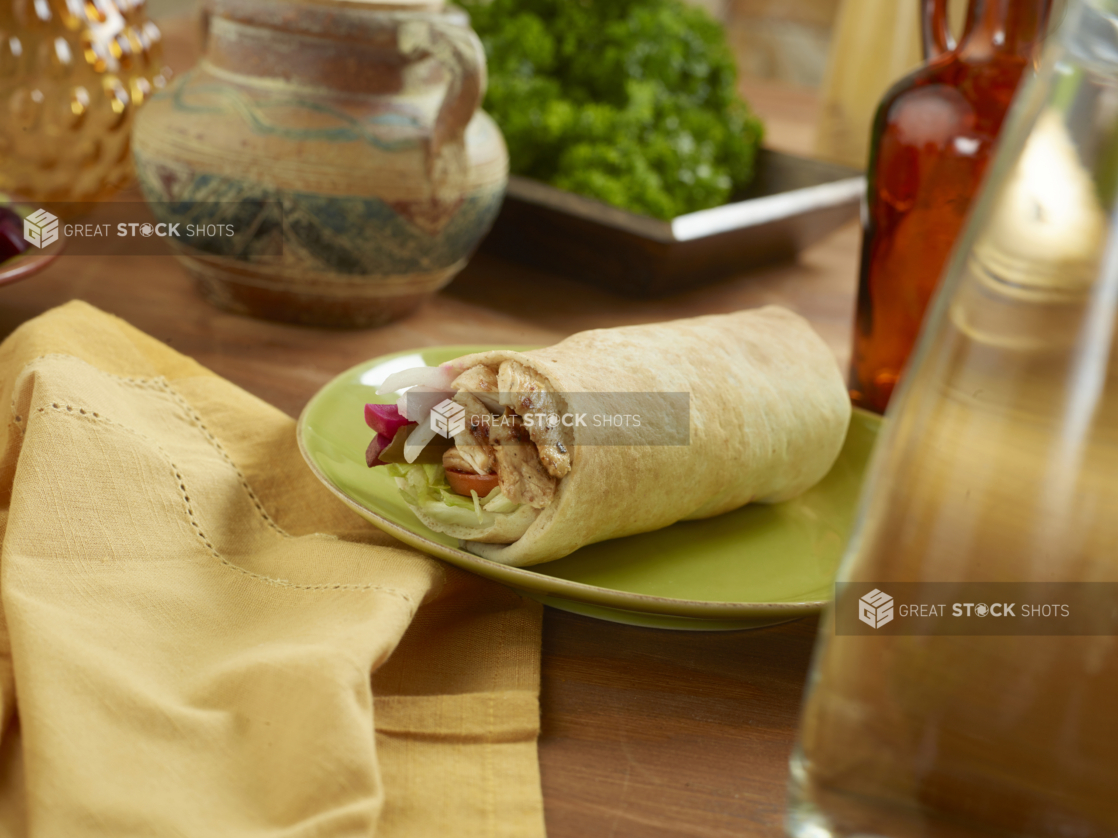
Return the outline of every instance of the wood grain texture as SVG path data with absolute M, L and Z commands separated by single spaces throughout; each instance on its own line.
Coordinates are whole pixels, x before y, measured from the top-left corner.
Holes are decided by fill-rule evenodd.
M 540 754 L 549 838 L 650 838 L 781 835 L 788 761 L 816 627 L 812 619 L 761 630 L 729 633 L 669 632 L 616 625 L 549 610 L 545 620 Z M 173 258 L 153 256 L 64 256 L 39 276 L 0 290 L 0 335 L 53 306 L 78 297 L 121 317 L 295 417 L 317 389 L 346 368 L 378 354 L 413 347 L 455 343 L 544 344 L 585 328 L 655 321 L 775 303 L 788 306 L 809 318 L 845 366 L 853 313 L 858 233 L 850 226 L 803 254 L 798 262 L 766 268 L 683 296 L 638 302 L 490 258 L 477 258 L 453 284 L 404 321 L 377 330 L 344 332 L 255 321 L 216 310 L 200 298 Z M 795 138 L 810 134 L 814 100 L 785 96 L 785 88 L 756 86 L 755 106 L 769 122 L 774 146 L 802 152 Z
M 543 727 L 540 755 L 549 838 L 584 836 L 635 838 L 780 835 L 792 731 L 797 723 L 803 681 L 818 625 L 814 618 L 762 630 L 701 635 L 614 625 L 546 609 L 542 695 Z

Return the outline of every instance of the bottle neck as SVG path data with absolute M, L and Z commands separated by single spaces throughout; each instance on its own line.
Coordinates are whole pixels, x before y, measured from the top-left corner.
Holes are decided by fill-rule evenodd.
M 1019 57 L 1028 60 L 1033 58 L 1045 33 L 1052 0 L 970 0 L 963 37 L 959 47 L 959 54 L 970 60 L 988 60 L 998 55 Z

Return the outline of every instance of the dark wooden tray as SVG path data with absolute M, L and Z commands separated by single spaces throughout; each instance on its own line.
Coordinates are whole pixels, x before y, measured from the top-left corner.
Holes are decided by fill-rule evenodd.
M 802 249 L 857 216 L 866 181 L 860 172 L 845 167 L 765 149 L 759 153 L 756 179 L 737 202 L 664 221 L 622 210 L 527 178 L 511 176 L 505 201 L 494 227 L 481 246 L 484 251 L 561 274 L 626 295 L 652 297 L 686 291 L 767 263 L 792 258 Z

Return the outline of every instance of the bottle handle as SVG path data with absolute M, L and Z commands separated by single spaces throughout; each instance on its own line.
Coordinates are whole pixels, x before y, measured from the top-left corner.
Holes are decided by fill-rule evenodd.
M 435 196 L 454 190 L 454 186 L 465 174 L 464 136 L 467 127 L 481 103 L 487 83 L 485 53 L 480 40 L 470 27 L 450 19 L 438 17 L 410 21 L 400 28 L 398 38 L 399 51 L 410 62 L 432 57 L 447 70 L 448 80 L 447 88 L 432 127 L 427 152 L 427 168 Z
M 922 14 L 921 19 L 923 58 L 927 62 L 956 48 L 956 42 L 950 28 L 948 16 L 948 0 L 922 0 Z

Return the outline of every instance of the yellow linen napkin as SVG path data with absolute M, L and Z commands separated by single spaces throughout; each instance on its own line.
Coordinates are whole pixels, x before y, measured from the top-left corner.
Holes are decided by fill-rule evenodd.
M 300 460 L 290 418 L 132 327 L 83 303 L 70 303 L 23 325 L 0 346 L 0 404 L 9 412 L 0 467 L 0 592 L 4 623 L 0 643 L 0 831 L 4 836 L 207 836 L 306 838 L 310 836 L 542 836 L 544 832 L 537 757 L 540 607 L 508 590 L 422 556 L 371 528 L 323 489 Z

